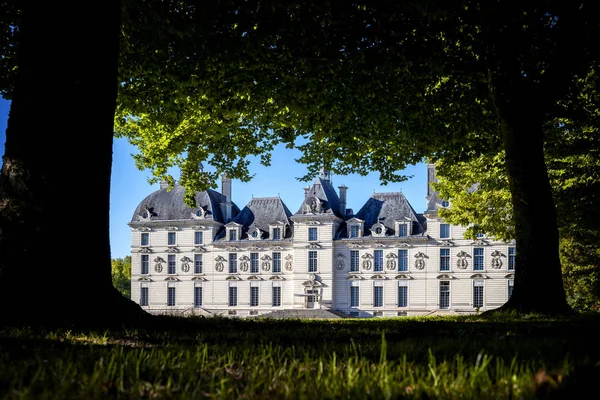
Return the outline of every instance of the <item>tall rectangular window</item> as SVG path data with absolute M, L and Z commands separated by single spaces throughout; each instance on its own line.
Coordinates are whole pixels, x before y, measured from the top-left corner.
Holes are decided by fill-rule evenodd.
M 231 306 L 237 306 L 238 296 L 237 297 L 238 293 L 237 290 L 238 288 L 234 286 L 230 286 L 229 288 L 228 299 L 228 305 Z
M 398 227 L 398 236 L 400 237 L 404 237 L 408 236 L 408 225 L 406 224 L 399 224 Z
M 308 272 L 317 272 L 317 266 L 318 268 L 317 259 L 317 251 L 309 251 L 308 254 L 308 259 L 309 263 L 308 268 Z
M 359 295 L 360 291 L 359 286 L 351 286 L 350 289 L 350 306 L 353 307 L 359 307 L 360 302 Z
M 202 254 L 195 254 L 194 257 L 194 272 L 195 274 L 199 274 L 203 273 L 203 258 Z
M 309 227 L 308 230 L 308 240 L 311 241 L 316 241 L 318 240 L 318 236 L 317 229 L 316 227 Z
M 281 253 L 279 252 L 274 252 L 272 253 L 273 265 L 273 272 L 276 273 L 281 273 Z
M 237 254 L 235 253 L 229 253 L 229 273 L 237 273 Z
M 450 269 L 450 249 L 445 248 L 447 249 L 440 249 L 440 271 L 449 271 Z
M 195 286 L 194 289 L 194 307 L 197 308 L 201 307 L 202 305 L 202 287 L 200 286 Z
M 176 232 L 168 232 L 168 244 L 169 246 L 173 246 L 176 245 Z
M 481 271 L 484 270 L 484 249 L 482 248 L 474 248 L 474 250 L 473 269 L 477 271 Z
M 350 238 L 355 238 L 359 237 L 359 225 L 351 225 L 350 228 Z
M 168 257 L 168 274 L 175 274 L 176 272 L 176 258 L 174 254 L 169 254 Z
M 149 272 L 149 255 L 142 255 L 141 258 L 141 274 L 148 274 Z
M 376 286 L 374 287 L 373 298 L 373 306 L 376 307 L 383 307 L 383 286 Z
M 374 250 L 374 272 L 382 272 L 383 270 L 383 250 Z
M 257 286 L 254 286 L 250 287 L 250 306 L 253 307 L 257 307 L 259 304 L 259 287 Z
M 399 282 L 398 291 L 398 307 L 407 307 L 408 305 L 408 287 L 406 282 Z
M 398 252 L 398 271 L 399 271 L 403 272 L 408 271 L 408 250 L 404 249 L 400 249 Z
M 280 240 L 281 238 L 281 228 L 279 227 L 272 229 L 273 235 L 272 239 L 275 240 Z
M 444 239 L 449 238 L 450 238 L 450 224 L 446 224 L 442 223 L 441 225 L 440 223 L 440 238 Z
M 440 309 L 448 309 L 450 305 L 450 282 L 448 281 L 440 281 L 439 300 L 439 305 Z
M 167 298 L 167 306 L 175 306 L 176 300 L 176 288 L 174 287 L 168 287 Z
M 514 285 L 514 280 L 510 279 L 509 281 L 508 279 L 508 298 L 512 297 Z
M 350 271 L 353 272 L 359 272 L 359 261 L 360 263 L 359 255 L 359 251 L 357 250 L 351 250 L 350 253 Z
M 149 233 L 145 232 L 147 233 L 141 233 L 141 246 L 148 246 L 149 244 Z
M 195 245 L 199 245 L 203 244 L 203 232 L 199 231 L 195 231 L 194 234 L 194 243 Z
M 477 281 L 473 281 L 473 307 L 475 308 L 479 308 L 483 307 L 484 303 L 484 285 L 483 281 L 475 280 Z
M 281 306 L 281 287 L 277 286 L 275 286 L 271 289 L 273 290 L 272 295 L 272 306 L 276 307 Z
M 237 233 L 236 229 L 230 229 L 229 232 L 229 240 L 232 241 L 236 241 L 237 239 Z
M 140 298 L 140 305 L 143 306 L 148 306 L 149 297 L 149 288 L 147 287 L 141 287 Z
M 516 261 L 516 248 L 514 247 L 509 247 L 508 250 L 508 268 L 509 270 L 513 270 L 515 269 Z
M 259 254 L 257 253 L 250 253 L 250 273 L 258 273 L 259 271 Z

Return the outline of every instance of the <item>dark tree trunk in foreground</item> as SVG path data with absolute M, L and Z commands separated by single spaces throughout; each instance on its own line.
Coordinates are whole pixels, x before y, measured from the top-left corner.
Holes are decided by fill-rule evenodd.
M 0 319 L 4 322 L 61 325 L 72 324 L 106 326 L 139 323 L 146 315 L 135 303 L 122 297 L 111 284 L 109 229 L 109 196 L 112 159 L 113 125 L 117 91 L 118 48 L 121 6 L 119 0 L 72 3 L 39 1 L 23 2 L 24 7 L 19 42 L 19 69 L 7 127 L 5 152 L 0 180 L 0 308 Z

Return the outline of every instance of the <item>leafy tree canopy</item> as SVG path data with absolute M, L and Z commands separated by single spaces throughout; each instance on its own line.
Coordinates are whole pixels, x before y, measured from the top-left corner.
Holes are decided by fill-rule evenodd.
M 131 256 L 126 256 L 122 258 L 111 259 L 111 268 L 112 282 L 114 287 L 124 296 L 129 299 L 131 296 Z

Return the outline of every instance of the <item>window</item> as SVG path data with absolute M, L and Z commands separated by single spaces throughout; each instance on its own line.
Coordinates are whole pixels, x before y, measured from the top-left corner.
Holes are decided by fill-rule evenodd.
M 277 286 L 274 286 L 272 289 L 272 306 L 276 307 L 281 306 L 281 287 Z
M 309 263 L 308 268 L 308 272 L 317 272 L 317 252 L 315 251 L 309 251 L 308 254 Z
M 398 307 L 407 307 L 408 305 L 408 289 L 407 282 L 399 282 L 398 291 Z
M 479 231 L 476 235 L 477 238 L 484 238 L 485 236 L 485 234 L 480 232 Z
M 169 254 L 168 257 L 168 274 L 175 274 L 176 272 L 176 259 L 174 254 Z
M 359 307 L 359 301 L 360 303 L 359 295 L 360 291 L 359 286 L 351 286 L 350 289 L 350 306 L 353 307 Z
M 440 224 L 440 238 L 444 239 L 445 238 L 450 238 L 450 225 L 448 224 Z
M 483 307 L 484 303 L 484 296 L 483 298 L 484 290 L 484 285 L 483 281 L 477 280 L 473 282 L 473 307 L 475 308 L 479 308 Z
M 149 233 L 141 233 L 141 246 L 148 246 L 149 244 Z
M 353 272 L 358 272 L 359 270 L 359 261 L 360 263 L 359 255 L 359 251 L 357 250 L 351 250 L 350 253 L 350 271 Z
M 379 235 L 382 234 L 383 230 L 384 229 L 380 226 L 377 226 L 375 229 L 375 233 Z
M 229 273 L 237 273 L 237 254 L 235 253 L 230 253 L 229 256 Z
M 169 246 L 173 246 L 176 245 L 176 232 L 168 232 L 168 244 Z
M 398 227 L 398 235 L 399 237 L 403 237 L 408 236 L 408 225 L 406 224 L 399 224 Z
M 237 239 L 237 233 L 236 229 L 230 229 L 229 232 L 229 241 L 236 241 Z
M 250 306 L 253 307 L 257 307 L 259 304 L 259 287 L 255 286 L 252 286 L 250 289 Z
M 349 237 L 351 238 L 355 238 L 359 237 L 359 225 L 351 225 L 350 228 L 350 233 Z
M 447 208 L 449 206 L 449 202 L 446 200 L 442 200 L 441 205 L 442 207 Z
M 376 286 L 374 287 L 373 298 L 373 306 L 376 307 L 383 307 L 383 286 Z
M 140 306 L 148 306 L 149 295 L 149 291 L 148 287 L 141 287 L 140 298 Z
M 510 279 L 509 281 L 508 279 L 508 297 L 509 299 L 512 295 L 514 286 L 514 280 Z
M 449 271 L 450 269 L 450 249 L 445 248 L 447 249 L 440 249 L 440 271 Z
M 274 252 L 272 253 L 273 265 L 273 272 L 276 273 L 281 273 L 281 253 L 279 252 Z
M 383 270 L 383 250 L 374 250 L 374 272 L 382 272 Z
M 404 249 L 400 249 L 398 252 L 398 271 L 404 271 L 402 272 L 408 271 L 408 250 Z
M 281 228 L 279 227 L 275 228 L 274 227 L 272 231 L 273 233 L 272 239 L 275 240 L 280 240 L 281 238 Z
M 228 305 L 231 306 L 237 306 L 237 287 L 233 286 L 230 286 L 229 288 L 229 292 L 228 301 L 229 299 Z
M 202 288 L 201 286 L 198 286 L 194 287 L 194 307 L 197 308 L 201 307 L 202 305 Z
M 515 269 L 516 261 L 516 248 L 514 247 L 509 247 L 508 250 L 508 268 L 509 270 L 513 270 Z
M 258 273 L 259 271 L 259 260 L 258 253 L 250 253 L 250 273 Z
M 479 271 L 485 270 L 484 269 L 484 249 L 482 248 L 474 248 L 474 252 L 473 269 Z
M 176 294 L 176 288 L 174 287 L 168 287 L 167 300 L 167 306 L 175 306 Z
M 201 274 L 203 271 L 203 259 L 201 254 L 195 254 L 194 257 L 194 273 L 197 274 Z
M 194 232 L 194 243 L 195 245 L 199 245 L 203 244 L 203 232 L 199 231 L 195 231 L 197 232 Z
M 149 272 L 149 255 L 142 255 L 141 258 L 141 274 L 148 274 Z
M 450 305 L 450 282 L 448 281 L 441 281 L 440 284 L 439 301 L 439 305 L 440 309 L 448 309 Z
M 308 230 L 308 240 L 311 241 L 317 241 L 318 239 L 317 228 L 315 227 L 309 227 Z

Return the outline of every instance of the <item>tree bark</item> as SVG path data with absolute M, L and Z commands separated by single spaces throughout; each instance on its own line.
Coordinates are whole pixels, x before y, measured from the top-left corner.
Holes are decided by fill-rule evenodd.
M 567 303 L 562 278 L 562 273 L 559 255 L 559 239 L 556 212 L 544 157 L 543 138 L 543 121 L 540 115 L 531 104 L 532 99 L 525 89 L 520 96 L 515 94 L 510 101 L 504 103 L 501 110 L 501 127 L 504 138 L 505 159 L 512 201 L 517 254 L 516 261 L 514 286 L 512 296 L 500 310 L 514 310 L 521 313 L 566 314 L 572 312 Z
M 120 0 L 81 2 L 74 6 L 70 3 L 38 1 L 24 2 L 19 38 L 17 79 L 7 125 L 5 150 L 0 178 L 0 317 L 4 323 L 20 323 L 64 326 L 72 324 L 104 326 L 141 323 L 146 314 L 136 304 L 118 294 L 111 283 L 109 228 L 109 198 L 112 160 L 113 124 L 117 93 L 118 51 L 121 7 Z

